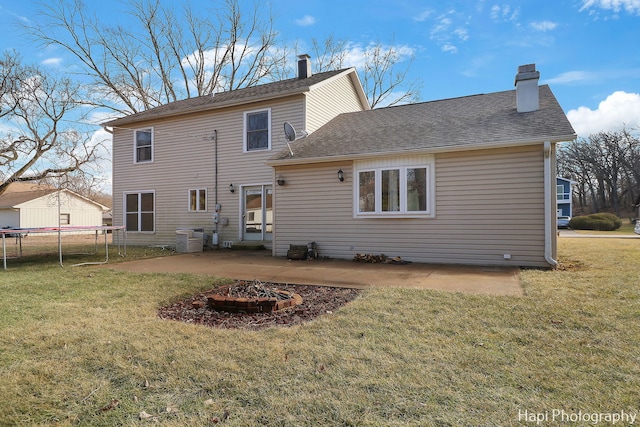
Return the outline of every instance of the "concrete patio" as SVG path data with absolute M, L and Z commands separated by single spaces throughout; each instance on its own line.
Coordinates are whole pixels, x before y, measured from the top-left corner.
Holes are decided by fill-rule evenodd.
M 294 261 L 272 256 L 269 251 L 218 250 L 206 252 L 183 254 L 174 254 L 164 257 L 106 265 L 102 267 L 113 269 L 144 273 L 185 273 L 209 275 L 241 280 L 258 280 L 268 282 L 365 288 L 375 286 L 418 288 L 478 294 L 522 296 L 523 291 L 519 283 L 519 268 L 485 267 L 413 263 L 403 264 L 372 264 L 355 262 L 348 260 L 324 259 L 304 261 Z

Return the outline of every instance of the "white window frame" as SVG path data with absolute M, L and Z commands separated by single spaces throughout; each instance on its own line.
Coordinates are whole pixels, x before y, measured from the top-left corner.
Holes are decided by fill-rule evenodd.
M 435 161 L 433 156 L 422 155 L 408 158 L 395 158 L 360 161 L 354 163 L 353 172 L 353 192 L 354 196 L 353 205 L 353 218 L 435 218 Z M 426 169 L 426 211 L 409 211 L 407 204 L 407 169 L 421 169 Z M 382 200 L 382 177 L 383 171 L 398 170 L 400 183 L 399 188 L 399 211 L 383 211 Z M 374 192 L 375 202 L 374 212 L 360 212 L 360 191 L 359 178 L 361 172 L 375 172 L 375 188 Z
M 148 127 L 146 128 L 134 129 L 133 144 L 133 160 L 135 164 L 153 163 L 154 159 L 154 127 Z M 151 151 L 149 160 L 138 160 L 138 132 L 149 132 L 151 135 L 150 151 Z
M 60 216 L 59 221 L 60 225 L 71 225 L 71 222 L 70 213 L 60 213 Z
M 208 205 L 208 193 L 206 188 L 192 188 L 194 189 L 189 189 L 188 194 L 188 212 L 206 212 Z M 195 193 L 196 201 L 196 205 L 195 209 L 192 208 L 191 199 L 192 193 Z M 203 209 L 200 205 L 201 198 L 199 193 L 204 192 L 205 205 Z
M 557 184 L 557 192 L 556 190 L 557 196 L 557 201 L 560 202 L 569 202 L 571 199 L 571 192 L 565 192 L 565 185 L 561 184 Z
M 155 190 L 142 190 L 140 191 L 131 191 L 123 193 L 123 224 L 127 233 L 153 234 L 155 233 L 156 217 L 156 211 L 157 213 L 156 204 L 156 195 Z M 153 225 L 152 230 L 141 230 L 142 226 L 142 210 L 141 195 L 144 194 L 153 194 Z M 137 213 L 138 217 L 137 226 L 137 230 L 127 230 L 127 215 L 129 212 L 127 209 L 127 196 L 135 193 L 138 197 L 138 208 Z
M 271 108 L 266 108 L 262 109 L 249 111 L 244 112 L 243 129 L 243 149 L 244 153 L 248 153 L 266 151 L 270 151 L 272 146 L 272 136 L 271 113 Z M 250 114 L 261 113 L 265 112 L 267 113 L 267 121 L 268 143 L 266 148 L 259 148 L 249 149 L 247 136 L 248 130 L 248 117 Z

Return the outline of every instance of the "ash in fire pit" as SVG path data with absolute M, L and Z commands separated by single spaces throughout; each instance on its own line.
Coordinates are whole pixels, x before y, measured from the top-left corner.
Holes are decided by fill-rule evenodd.
M 279 289 L 272 284 L 267 283 L 263 283 L 258 280 L 250 281 L 239 281 L 231 285 L 223 286 L 210 293 L 206 294 L 206 297 L 209 307 L 214 310 L 235 313 L 260 313 L 276 311 L 301 304 L 303 299 L 297 294 Z

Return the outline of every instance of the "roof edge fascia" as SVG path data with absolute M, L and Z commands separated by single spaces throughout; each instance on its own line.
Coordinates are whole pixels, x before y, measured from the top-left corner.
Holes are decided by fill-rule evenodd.
M 575 140 L 576 134 L 562 136 L 544 137 L 534 140 L 504 141 L 479 144 L 471 146 L 464 146 L 438 147 L 423 149 L 415 149 L 352 154 L 317 157 L 303 158 L 299 161 L 295 161 L 295 152 L 293 158 L 272 160 L 267 160 L 266 165 L 271 167 L 306 164 L 323 163 L 328 163 L 342 161 L 360 160 L 370 158 L 386 157 L 400 155 L 433 154 L 468 151 L 473 151 L 485 149 L 508 148 L 542 144 L 546 141 L 553 143 Z
M 296 95 L 302 95 L 309 92 L 310 86 L 306 86 L 295 90 L 290 90 L 276 95 L 256 97 L 242 100 L 231 100 L 211 105 L 194 107 L 182 110 L 178 112 L 173 111 L 156 115 L 152 117 L 146 117 L 137 119 L 133 118 L 134 114 L 99 124 L 102 126 L 111 127 L 119 127 L 118 123 L 121 124 L 128 124 L 148 122 L 163 119 L 169 117 L 178 117 L 191 114 L 210 111 L 252 103 L 284 98 Z

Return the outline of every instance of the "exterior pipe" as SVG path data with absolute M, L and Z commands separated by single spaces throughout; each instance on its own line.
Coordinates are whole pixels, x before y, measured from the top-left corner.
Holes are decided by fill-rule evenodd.
M 219 246 L 219 238 L 220 240 L 219 231 L 219 212 L 216 211 L 218 204 L 218 139 L 217 130 L 214 130 L 214 138 L 215 160 L 214 158 L 215 166 L 215 194 L 214 215 L 218 213 L 218 221 L 215 222 L 213 232 L 216 237 L 212 236 L 212 242 L 215 246 Z
M 544 141 L 544 148 L 544 211 L 545 243 L 544 256 L 547 263 L 554 267 L 558 266 L 558 261 L 553 258 L 553 249 L 552 244 L 553 240 L 552 219 L 552 208 L 551 204 L 552 198 L 552 179 L 551 174 L 552 170 L 551 165 L 551 145 L 550 141 Z

